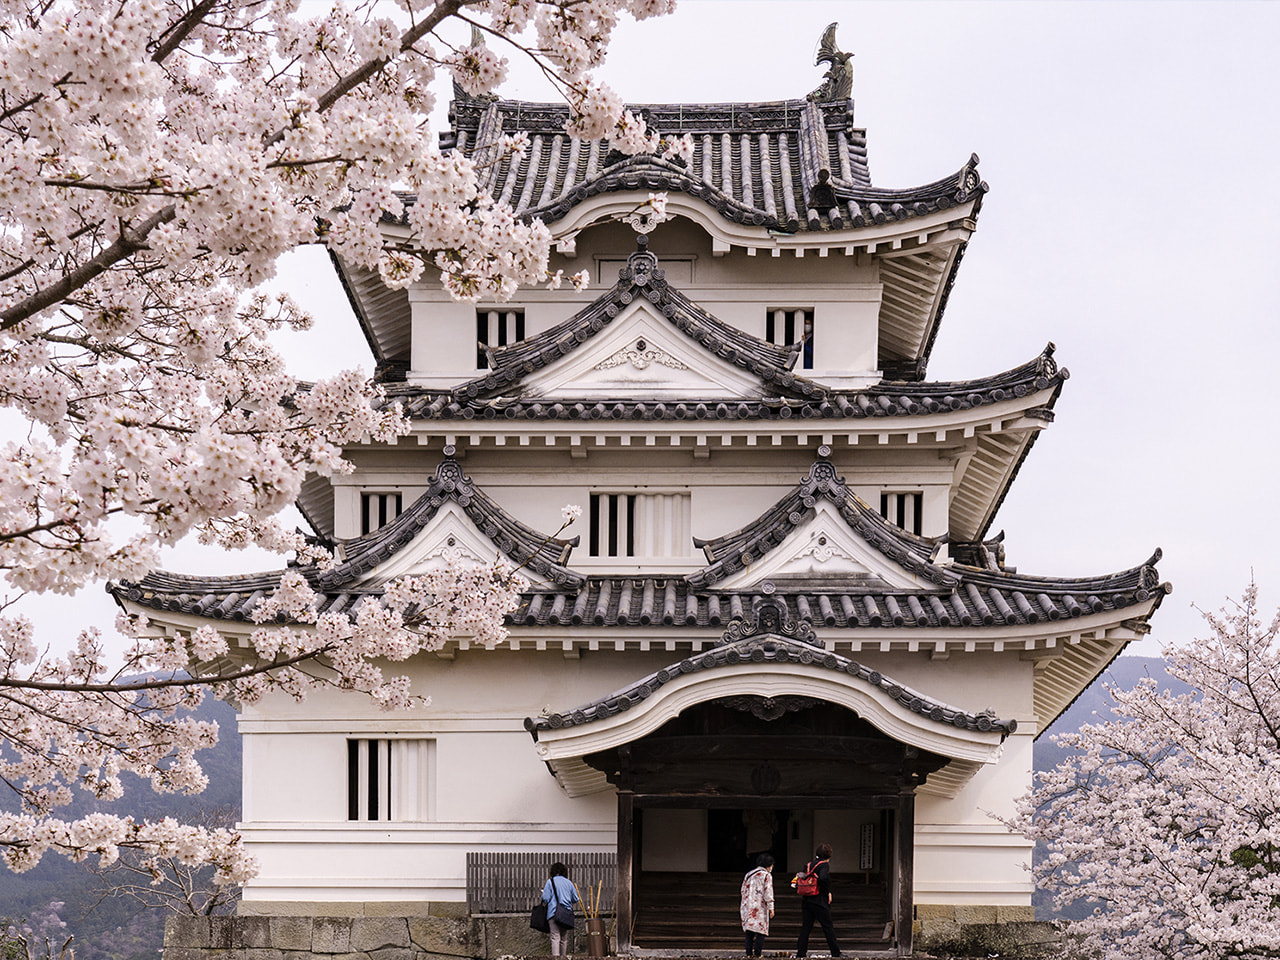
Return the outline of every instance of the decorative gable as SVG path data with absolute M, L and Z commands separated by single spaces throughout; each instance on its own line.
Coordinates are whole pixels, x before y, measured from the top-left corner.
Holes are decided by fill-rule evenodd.
M 735 532 L 710 540 L 696 540 L 710 564 L 687 579 L 694 588 L 748 586 L 773 576 L 793 579 L 842 577 L 863 578 L 879 589 L 919 589 L 930 584 L 952 589 L 960 578 L 952 571 L 933 563 L 942 541 L 916 536 L 888 522 L 850 491 L 827 457 L 831 451 L 823 444 L 818 459 L 800 483 L 762 515 Z
M 828 397 L 828 388 L 791 372 L 800 350 L 799 343 L 785 346 L 768 343 L 714 317 L 668 283 L 656 257 L 647 251 L 647 237 L 641 235 L 614 287 L 572 317 L 517 343 L 488 350 L 489 372 L 452 390 L 456 402 L 505 397 L 617 398 L 716 400 L 758 400 L 764 397 L 784 397 L 802 401 Z
M 586 578 L 563 566 L 579 539 L 564 540 L 540 533 L 517 521 L 477 487 L 452 457 L 453 449 L 446 446 L 446 459 L 439 464 L 426 492 L 392 522 L 364 536 L 338 543 L 339 564 L 317 575 L 318 586 L 327 589 L 357 585 L 364 588 L 377 588 L 395 577 L 426 572 L 449 562 L 487 563 L 503 555 L 535 585 L 580 587 Z
M 362 587 L 379 587 L 398 577 L 418 575 L 452 564 L 487 564 L 503 554 L 493 541 L 484 535 L 456 502 L 448 502 L 441 506 L 410 542 L 383 561 L 357 578 L 355 583 Z M 536 582 L 539 575 L 523 567 L 520 573 Z M 520 563 L 524 558 L 507 556 L 514 563 Z
M 781 542 L 764 556 L 746 561 L 742 570 L 718 584 L 723 589 L 747 588 L 767 580 L 862 580 L 867 588 L 916 590 L 930 586 L 926 579 L 887 557 L 852 528 L 830 501 L 822 500 L 816 503 L 811 515 L 794 528 Z
M 647 300 L 631 304 L 598 335 L 525 381 L 525 394 L 549 399 L 572 398 L 613 400 L 621 396 L 636 399 L 756 399 L 766 394 L 761 377 L 725 361 L 672 325 Z

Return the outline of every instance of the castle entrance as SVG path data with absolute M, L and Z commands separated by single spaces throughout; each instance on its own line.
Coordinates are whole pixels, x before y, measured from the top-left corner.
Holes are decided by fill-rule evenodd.
M 800 922 L 799 900 L 788 883 L 822 841 L 836 850 L 831 863 L 833 917 L 842 949 L 909 954 L 914 789 L 947 759 L 887 737 L 851 709 L 815 698 L 746 696 L 721 698 L 693 705 L 648 735 L 583 758 L 591 766 L 603 772 L 618 789 L 619 946 L 633 952 L 682 950 L 742 951 L 738 903 L 742 876 L 762 852 L 773 856 L 776 911 L 766 949 L 794 949 Z M 810 950 L 826 951 L 820 930 Z

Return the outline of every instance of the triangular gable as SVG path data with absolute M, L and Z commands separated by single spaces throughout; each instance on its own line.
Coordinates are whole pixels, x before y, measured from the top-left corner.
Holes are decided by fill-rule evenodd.
M 736 574 L 716 584 L 723 589 L 746 588 L 766 580 L 787 579 L 862 580 L 868 588 L 918 590 L 930 586 L 926 578 L 889 558 L 850 525 L 830 501 L 822 500 L 816 503 L 810 515 L 789 532 L 783 541 L 756 562 L 749 562 Z
M 932 562 L 942 541 L 912 535 L 883 518 L 849 490 L 829 460 L 819 459 L 796 487 L 744 528 L 715 539 L 696 542 L 711 563 L 687 578 L 694 588 L 720 587 L 733 588 L 747 587 L 773 577 L 795 579 L 863 578 L 875 589 L 921 589 L 933 584 L 950 589 L 960 580 L 957 574 Z
M 412 539 L 380 563 L 359 575 L 352 584 L 364 588 L 379 587 L 396 578 L 417 575 L 456 564 L 486 564 L 501 556 L 516 565 L 526 558 L 504 555 L 493 541 L 483 534 L 458 503 L 448 502 L 441 506 Z M 536 572 L 523 567 L 520 573 L 535 582 L 540 578 Z
M 760 375 L 724 360 L 675 326 L 645 300 L 630 305 L 604 331 L 524 381 L 524 394 L 546 399 L 572 398 L 613 400 L 621 396 L 631 399 L 755 399 L 768 393 Z
M 424 494 L 396 519 L 369 534 L 339 543 L 340 563 L 318 575 L 319 586 L 327 590 L 355 587 L 376 588 L 399 576 L 422 573 L 450 563 L 488 563 L 501 555 L 519 569 L 532 583 L 576 587 L 585 582 L 585 577 L 563 566 L 578 539 L 562 540 L 533 530 L 511 516 L 475 485 L 451 456 L 440 463 Z

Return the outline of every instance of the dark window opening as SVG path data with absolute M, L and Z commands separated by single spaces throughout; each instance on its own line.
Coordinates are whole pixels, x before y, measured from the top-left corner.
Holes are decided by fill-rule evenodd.
M 917 535 L 922 534 L 922 514 L 923 496 L 922 492 L 894 492 L 886 491 L 881 493 L 880 512 L 885 519 L 894 524 Z
M 784 346 L 802 342 L 801 356 L 799 365 L 801 369 L 812 370 L 814 366 L 814 310 L 810 308 L 768 308 L 766 315 L 766 340 L 772 344 Z
M 367 534 L 383 526 L 398 517 L 402 509 L 402 494 L 398 492 L 391 493 L 367 492 L 361 494 L 361 534 Z
M 499 310 L 478 309 L 476 315 L 477 346 L 476 365 L 477 369 L 488 369 L 488 360 L 485 351 L 485 347 L 492 348 L 506 346 L 525 339 L 525 314 L 522 308 Z

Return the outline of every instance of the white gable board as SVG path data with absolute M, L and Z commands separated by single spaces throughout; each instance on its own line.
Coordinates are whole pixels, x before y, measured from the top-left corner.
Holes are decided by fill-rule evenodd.
M 443 504 L 429 522 L 414 538 L 411 542 L 361 578 L 360 585 L 367 587 L 378 586 L 398 577 L 418 575 L 441 567 L 446 564 L 469 564 L 488 563 L 502 553 L 496 545 L 482 533 L 457 503 L 451 501 Z M 525 576 L 531 576 L 528 570 L 521 570 Z
M 890 589 L 927 589 L 930 584 L 887 557 L 852 530 L 830 501 L 820 499 L 815 506 L 813 516 L 801 524 L 761 560 L 716 586 L 725 589 L 750 587 L 764 580 L 783 577 L 837 579 L 859 578 L 879 583 Z
M 572 352 L 544 368 L 525 381 L 525 395 L 549 398 L 638 399 L 746 399 L 762 396 L 762 383 L 755 375 L 721 359 L 672 325 L 644 300 L 631 305 L 599 333 Z

